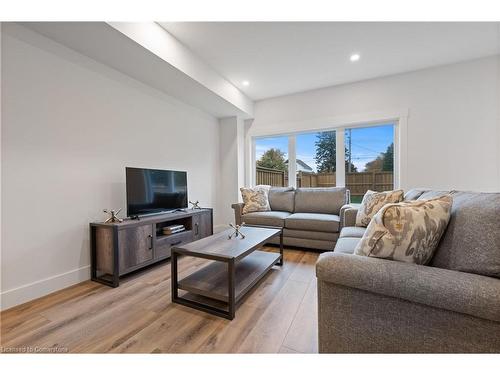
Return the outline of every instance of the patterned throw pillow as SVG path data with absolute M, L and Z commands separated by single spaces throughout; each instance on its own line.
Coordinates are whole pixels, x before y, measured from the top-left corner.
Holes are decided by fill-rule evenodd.
M 357 213 L 356 218 L 356 226 L 367 227 L 371 220 L 374 216 L 385 204 L 392 203 L 397 203 L 403 201 L 404 197 L 404 190 L 398 190 L 381 192 L 377 192 L 369 190 L 365 193 L 360 206 Z
M 269 185 L 258 185 L 253 188 L 240 188 L 241 193 L 244 204 L 242 211 L 242 215 L 252 212 L 266 211 L 270 211 L 270 206 L 268 197 L 269 193 L 270 187 Z
M 449 222 L 451 213 L 452 198 L 449 194 L 434 199 L 402 202 L 394 204 L 387 204 L 374 216 L 361 240 L 356 247 L 354 254 L 389 259 L 418 264 L 426 264 L 430 261 Z

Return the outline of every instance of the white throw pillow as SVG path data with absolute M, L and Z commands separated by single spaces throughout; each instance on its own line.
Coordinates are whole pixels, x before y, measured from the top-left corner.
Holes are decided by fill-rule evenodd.
M 354 253 L 358 255 L 389 259 L 418 264 L 426 264 L 430 261 L 449 222 L 453 200 L 449 194 L 434 199 L 411 201 L 385 205 L 372 219 L 362 238 L 356 247 Z
M 269 211 L 271 210 L 268 197 L 269 195 L 270 185 L 258 185 L 253 188 L 246 188 L 244 187 L 240 188 L 241 193 L 244 204 L 242 211 L 242 215 L 252 212 Z
M 404 197 L 404 190 L 398 190 L 381 192 L 377 192 L 369 190 L 365 193 L 360 206 L 357 213 L 356 218 L 356 226 L 363 227 L 367 227 L 374 216 L 385 204 L 392 203 L 397 203 L 403 201 Z

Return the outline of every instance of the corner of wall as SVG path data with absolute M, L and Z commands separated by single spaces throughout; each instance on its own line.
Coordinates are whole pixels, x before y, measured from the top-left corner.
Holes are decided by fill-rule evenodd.
M 244 147 L 245 133 L 245 125 L 243 119 L 237 116 L 233 117 L 223 118 L 219 120 L 219 163 L 220 167 L 219 184 L 217 203 L 218 211 L 216 214 L 216 223 L 219 224 L 233 222 L 234 220 L 231 204 L 239 201 L 239 188 L 245 184 L 245 176 L 244 172 L 245 160 L 245 151 Z

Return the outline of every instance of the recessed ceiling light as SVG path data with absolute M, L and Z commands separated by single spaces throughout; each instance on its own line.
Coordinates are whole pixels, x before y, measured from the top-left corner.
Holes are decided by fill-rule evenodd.
M 245 80 L 243 82 L 242 80 L 242 85 L 245 86 L 249 86 L 250 82 L 249 84 L 249 81 Z
M 359 60 L 360 59 L 360 55 L 358 54 L 352 54 L 350 57 L 350 61 L 353 62 L 355 62 Z

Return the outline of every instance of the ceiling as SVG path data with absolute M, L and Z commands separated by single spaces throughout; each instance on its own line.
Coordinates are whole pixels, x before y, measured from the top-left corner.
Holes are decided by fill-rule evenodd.
M 296 22 L 187 22 L 173 23 L 159 22 L 163 27 L 220 74 L 231 82 L 252 99 L 257 100 L 308 90 L 405 72 L 493 55 L 500 53 L 499 31 L 500 23 L 426 23 Z M 354 63 L 348 58 L 355 53 L 361 54 L 360 60 Z M 241 83 L 246 80 L 250 81 L 247 87 Z
M 240 116 L 245 119 L 252 116 L 253 102 L 243 95 L 236 95 L 241 93 L 225 80 L 218 78 L 218 74 L 208 74 L 202 65 L 207 65 L 194 56 L 180 52 L 176 44 L 181 44 L 155 23 L 56 22 L 24 22 L 19 24 L 26 28 L 21 28 L 15 24 L 7 24 L 10 32 L 15 34 L 19 38 L 30 38 L 24 35 L 30 29 L 135 79 L 190 105 L 198 108 L 218 118 L 233 116 Z M 208 84 L 196 78 L 184 67 L 197 71 L 198 76 L 208 77 Z M 159 44 L 171 54 L 166 58 L 155 48 Z M 177 55 L 177 61 L 171 57 Z M 144 44 L 145 38 L 149 43 Z

